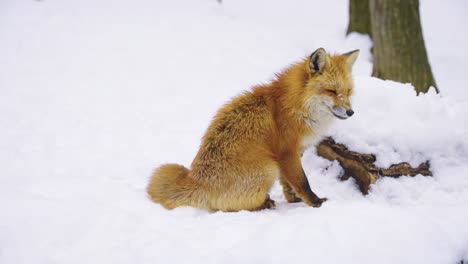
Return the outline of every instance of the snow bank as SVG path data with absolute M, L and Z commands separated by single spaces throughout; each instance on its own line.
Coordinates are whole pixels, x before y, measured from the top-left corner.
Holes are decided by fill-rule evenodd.
M 426 94 L 416 95 L 413 87 L 409 84 L 403 84 L 391 81 L 383 81 L 379 79 L 360 76 L 355 81 L 356 88 L 353 106 L 355 111 L 360 117 L 352 118 L 345 122 L 338 122 L 332 129 L 330 134 L 356 151 L 376 153 L 377 157 L 377 164 L 382 167 L 403 161 L 409 161 L 414 167 L 427 160 L 435 162 L 445 158 L 458 159 L 467 157 L 468 151 L 468 118 L 466 114 L 467 108 L 465 104 L 437 94 L 432 90 Z

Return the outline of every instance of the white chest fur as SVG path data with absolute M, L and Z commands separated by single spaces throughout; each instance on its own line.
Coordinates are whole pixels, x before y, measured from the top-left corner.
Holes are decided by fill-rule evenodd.
M 303 137 L 302 142 L 302 148 L 305 149 L 316 145 L 321 138 L 321 137 L 316 136 L 313 134 L 306 136 Z
M 333 118 L 321 118 L 323 119 L 313 121 L 309 120 L 305 121 L 306 125 L 310 127 L 310 133 L 304 136 L 302 140 L 302 145 L 303 149 L 308 148 L 314 146 L 319 143 L 319 142 L 324 136 L 328 130 L 333 120 Z

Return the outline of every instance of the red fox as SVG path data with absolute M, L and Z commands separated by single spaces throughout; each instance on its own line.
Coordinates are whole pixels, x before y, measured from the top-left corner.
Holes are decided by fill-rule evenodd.
M 318 143 L 335 118 L 345 119 L 353 115 L 350 100 L 353 90 L 353 83 L 351 69 L 359 54 L 359 50 L 340 55 L 329 55 L 323 48 L 319 48 L 304 60 L 291 66 L 277 75 L 271 83 L 257 86 L 233 99 L 222 107 L 215 116 L 202 139 L 200 148 L 189 169 L 179 164 L 165 164 L 156 169 L 150 179 L 147 191 L 152 200 L 169 209 L 181 206 L 190 206 L 215 211 L 219 210 L 230 212 L 248 210 L 252 211 L 275 208 L 275 202 L 271 200 L 268 193 L 275 180 L 279 178 L 286 200 L 291 203 L 303 201 L 309 206 L 318 207 L 327 199 L 318 197 L 311 189 L 301 163 L 301 155 L 304 149 Z

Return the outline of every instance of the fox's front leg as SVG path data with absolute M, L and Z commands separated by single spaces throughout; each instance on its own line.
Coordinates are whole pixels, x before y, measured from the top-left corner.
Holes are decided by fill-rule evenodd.
M 302 202 L 302 199 L 298 197 L 289 183 L 284 176 L 281 175 L 279 179 L 283 189 L 283 193 L 286 199 L 289 203 L 295 203 Z
M 311 189 L 309 183 L 305 174 L 303 170 L 300 158 L 300 152 L 296 153 L 285 153 L 281 156 L 280 161 L 280 167 L 282 176 L 282 180 L 287 182 L 293 190 L 296 195 L 300 198 L 307 204 L 314 207 L 320 207 L 323 202 L 327 200 L 327 198 L 319 198 Z M 289 191 L 286 189 L 284 189 L 285 195 L 287 195 L 286 191 Z M 289 198 L 293 198 L 291 195 Z M 283 188 L 285 186 L 283 183 Z M 289 200 L 287 196 L 288 202 Z

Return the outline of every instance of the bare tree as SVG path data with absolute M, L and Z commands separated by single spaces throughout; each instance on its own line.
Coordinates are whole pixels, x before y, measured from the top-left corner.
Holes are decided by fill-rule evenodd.
M 431 86 L 437 87 L 428 60 L 421 27 L 419 11 L 419 0 L 369 0 L 371 19 L 372 37 L 374 42 L 373 55 L 374 59 L 373 76 L 383 79 L 389 79 L 405 83 L 408 82 L 412 83 L 418 93 L 426 93 Z
M 348 26 L 347 33 L 348 34 L 352 32 L 356 32 L 364 34 L 372 35 L 371 28 L 370 16 L 369 7 L 369 0 L 349 0 L 349 22 Z
M 372 38 L 374 43 L 373 52 L 374 65 L 372 75 L 378 78 L 413 84 L 417 93 L 426 93 L 432 85 L 438 92 L 428 59 L 421 28 L 419 9 L 419 0 L 350 0 L 350 16 L 348 29 L 348 33 L 354 31 L 367 34 Z

